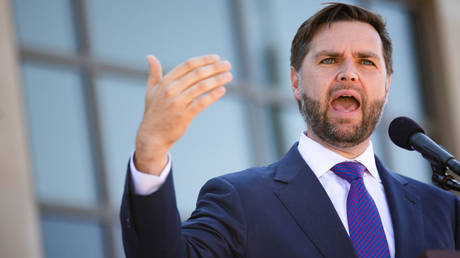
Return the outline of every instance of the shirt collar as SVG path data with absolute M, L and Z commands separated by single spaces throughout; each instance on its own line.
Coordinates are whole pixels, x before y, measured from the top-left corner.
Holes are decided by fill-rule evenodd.
M 342 162 L 347 161 L 357 161 L 364 165 L 367 169 L 368 173 L 373 177 L 379 182 L 381 182 L 376 165 L 374 155 L 373 146 L 371 142 L 364 152 L 357 157 L 353 159 L 348 159 L 337 153 L 325 147 L 312 139 L 308 137 L 302 132 L 299 140 L 298 149 L 299 153 L 318 178 L 322 176 L 327 172 L 335 165 Z

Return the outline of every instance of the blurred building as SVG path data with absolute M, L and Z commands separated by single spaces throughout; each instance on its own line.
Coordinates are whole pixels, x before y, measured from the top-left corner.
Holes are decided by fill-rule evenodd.
M 185 135 L 172 150 L 173 163 L 178 205 L 184 220 L 191 213 L 200 187 L 211 177 L 257 165 L 267 164 L 280 158 L 297 139 L 305 126 L 290 91 L 289 70 L 290 43 L 299 25 L 322 6 L 317 0 L 224 0 L 168 1 L 50 0 L 46 1 L 0 0 L 0 158 L 2 166 L 0 176 L 0 257 L 124 257 L 122 247 L 118 213 L 128 158 L 132 154 L 136 130 L 142 116 L 147 67 L 145 56 L 150 53 L 158 57 L 166 72 L 189 57 L 211 53 L 216 53 L 232 62 L 234 78 L 225 97 L 197 117 Z M 378 12 L 386 19 L 394 47 L 394 70 L 390 91 L 390 99 L 381 122 L 373 137 L 374 148 L 390 168 L 430 184 L 430 168 L 420 155 L 399 149 L 391 143 L 386 133 L 389 122 L 397 116 L 406 115 L 422 123 L 431 136 L 455 154 L 460 155 L 460 117 L 459 87 L 460 77 L 460 0 L 371 1 L 347 1 Z

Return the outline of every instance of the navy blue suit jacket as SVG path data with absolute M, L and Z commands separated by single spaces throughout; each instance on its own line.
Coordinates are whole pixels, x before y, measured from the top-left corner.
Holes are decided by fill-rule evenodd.
M 202 188 L 199 195 L 196 209 L 188 220 L 181 223 L 177 209 L 171 173 L 165 183 L 157 192 L 147 196 L 139 196 L 134 194 L 130 175 L 128 171 L 120 214 L 125 252 L 127 257 L 319 257 L 356 257 L 351 241 L 327 194 L 314 174 L 301 157 L 295 144 L 287 154 L 279 161 L 266 167 L 257 167 L 211 179 Z M 442 190 L 389 171 L 376 157 L 377 168 L 383 183 L 391 214 L 395 237 L 396 257 L 408 258 L 417 256 L 427 249 L 460 249 L 460 201 L 458 197 Z

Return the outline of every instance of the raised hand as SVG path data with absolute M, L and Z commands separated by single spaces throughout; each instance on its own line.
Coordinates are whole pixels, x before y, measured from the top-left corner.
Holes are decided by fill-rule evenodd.
M 143 118 L 138 130 L 136 140 L 136 151 L 134 160 L 137 170 L 156 175 L 160 174 L 167 162 L 167 153 L 173 145 L 185 132 L 194 117 L 207 107 L 222 97 L 226 93 L 223 85 L 233 80 L 230 72 L 231 64 L 227 61 L 221 61 L 217 55 L 208 55 L 190 59 L 176 67 L 163 77 L 161 63 L 153 56 L 148 56 L 147 60 L 149 64 L 149 75 L 145 97 L 145 108 Z

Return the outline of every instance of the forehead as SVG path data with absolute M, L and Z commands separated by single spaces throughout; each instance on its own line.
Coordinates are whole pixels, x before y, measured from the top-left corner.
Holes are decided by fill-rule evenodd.
M 380 56 L 383 56 L 383 51 L 382 42 L 378 33 L 370 24 L 357 21 L 340 21 L 322 25 L 314 35 L 311 42 L 309 54 L 313 54 L 325 50 L 333 50 L 339 52 L 343 52 L 349 50 L 354 51 L 371 51 Z

